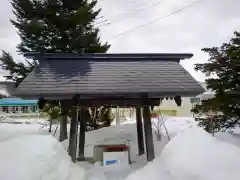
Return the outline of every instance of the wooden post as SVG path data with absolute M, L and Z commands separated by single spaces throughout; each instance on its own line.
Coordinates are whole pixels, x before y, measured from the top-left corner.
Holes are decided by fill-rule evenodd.
M 52 131 L 52 120 L 53 122 L 52 118 L 50 121 L 49 128 L 49 133 L 53 132 Z
M 70 131 L 69 144 L 69 154 L 71 157 L 73 162 L 76 162 L 76 158 L 77 144 L 77 110 L 78 110 L 77 108 L 75 103 L 74 103 L 75 105 L 73 105 L 71 115 Z
M 138 145 L 138 152 L 139 156 L 143 154 L 144 154 L 144 147 L 143 132 L 142 117 L 141 109 L 140 107 L 136 107 L 136 121 L 137 129 Z
M 116 110 L 116 125 L 120 125 L 120 121 L 119 112 L 119 107 L 117 107 Z
M 60 134 L 59 141 L 61 142 L 67 139 L 68 138 L 67 127 L 67 115 L 68 111 L 69 111 L 67 102 L 66 100 L 62 100 L 61 102 L 60 100 L 61 111 L 63 112 L 61 117 L 60 118 Z
M 151 118 L 149 102 L 148 97 L 145 95 L 143 98 L 143 106 L 144 104 L 143 111 L 144 127 L 145 135 L 145 139 L 147 155 L 147 160 L 148 162 L 153 161 L 154 157 L 155 159 L 154 149 L 153 136 L 152 131 Z
M 80 161 L 84 161 L 85 159 L 84 153 L 85 145 L 85 134 L 86 128 L 85 119 L 86 121 L 84 114 L 86 113 L 84 108 L 81 108 L 80 112 L 80 116 L 79 121 L 80 121 L 79 136 L 78 156 L 78 160 Z

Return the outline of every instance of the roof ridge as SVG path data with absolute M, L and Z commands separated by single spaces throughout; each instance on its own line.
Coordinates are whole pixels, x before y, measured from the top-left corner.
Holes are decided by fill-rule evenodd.
M 95 60 L 101 59 L 99 60 L 106 59 L 116 59 L 131 60 L 135 59 L 142 60 L 146 59 L 163 60 L 165 59 L 172 60 L 188 59 L 192 57 L 194 55 L 190 53 L 84 53 L 80 54 L 74 53 L 45 53 L 33 52 L 30 52 L 23 55 L 28 58 L 45 59 L 59 59 L 57 60 L 64 59 L 97 59 Z

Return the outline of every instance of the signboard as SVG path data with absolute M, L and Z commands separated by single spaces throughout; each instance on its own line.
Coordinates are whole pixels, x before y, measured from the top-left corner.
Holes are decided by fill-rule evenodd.
M 105 160 L 103 164 L 105 166 L 109 165 L 113 165 L 120 164 L 120 160 Z
M 117 165 L 121 164 L 122 165 L 128 165 L 129 163 L 128 151 L 124 151 L 120 152 L 103 152 L 103 164 L 104 166 Z

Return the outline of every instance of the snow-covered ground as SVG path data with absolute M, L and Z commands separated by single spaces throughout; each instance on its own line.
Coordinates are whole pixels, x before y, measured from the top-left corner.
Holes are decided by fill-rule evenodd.
M 157 157 L 154 161 L 146 166 L 142 169 L 136 172 L 129 175 L 125 180 L 137 180 L 143 177 L 147 177 L 152 180 L 194 180 L 224 180 L 228 179 L 235 180 L 239 179 L 240 175 L 239 169 L 240 163 L 240 158 L 239 154 L 240 150 L 237 146 L 223 142 L 213 137 L 201 129 L 195 127 L 184 131 L 183 131 L 170 141 L 164 149 L 161 156 Z
M 129 140 L 131 145 L 130 151 L 133 164 L 130 166 L 120 166 L 110 167 L 100 166 L 98 162 L 94 165 L 84 162 L 72 164 L 65 149 L 68 144 L 67 140 L 61 144 L 48 134 L 48 127 L 43 127 L 44 122 L 29 124 L 0 124 L 0 179 L 26 180 L 30 179 L 59 180 L 128 180 L 139 180 L 147 177 L 152 180 L 158 179 L 165 180 L 188 180 L 192 179 L 203 180 L 221 180 L 228 178 L 235 180 L 239 179 L 240 175 L 238 168 L 240 165 L 240 136 L 240 132 L 236 130 L 232 133 L 216 133 L 214 138 L 198 127 L 191 117 L 165 117 L 162 119 L 152 119 L 154 135 L 154 142 L 156 158 L 153 162 L 147 164 L 145 156 L 138 157 L 137 152 L 137 137 L 136 126 L 134 118 L 123 122 L 119 125 L 114 125 L 94 131 L 87 132 L 86 139 L 85 155 L 88 157 L 93 157 L 93 147 L 98 144 L 126 143 Z M 161 136 L 161 140 L 158 139 L 155 132 L 159 132 Z M 54 124 L 53 129 L 53 134 L 56 127 Z M 57 131 L 56 136 L 59 136 Z
M 18 137 L 5 141 L 0 144 L 0 179 L 5 180 L 72 180 L 83 179 L 84 175 L 84 170 L 81 170 L 81 167 L 76 165 L 72 163 L 68 155 L 65 150 L 59 142 L 51 136 L 47 135 L 27 135 L 24 137 Z

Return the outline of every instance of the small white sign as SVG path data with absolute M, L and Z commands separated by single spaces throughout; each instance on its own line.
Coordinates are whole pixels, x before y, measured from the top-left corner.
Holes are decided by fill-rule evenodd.
M 123 164 L 123 165 L 127 165 L 129 164 L 128 159 L 128 152 L 126 151 L 122 152 L 104 152 L 103 155 L 103 165 L 105 166 Z

